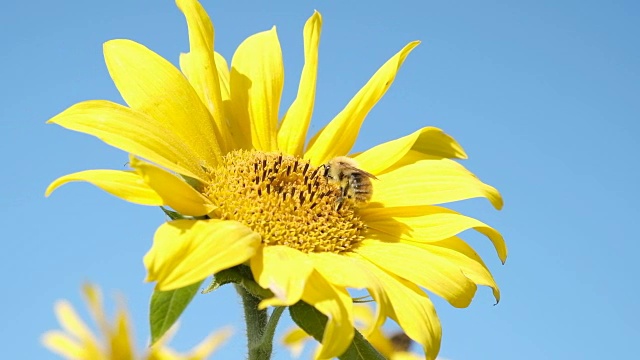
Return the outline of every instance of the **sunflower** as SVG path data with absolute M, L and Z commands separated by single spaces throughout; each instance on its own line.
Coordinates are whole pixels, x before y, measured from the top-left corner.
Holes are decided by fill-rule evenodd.
M 130 321 L 127 312 L 121 304 L 116 311 L 114 322 L 110 323 L 104 309 L 100 290 L 96 285 L 86 284 L 82 290 L 91 315 L 101 333 L 102 338 L 93 334 L 88 326 L 83 322 L 69 302 L 64 300 L 58 301 L 55 306 L 55 311 L 61 325 L 67 332 L 56 330 L 49 331 L 43 335 L 42 342 L 47 348 L 67 359 L 74 360 L 131 360 L 135 359 L 154 360 L 204 360 L 229 337 L 231 333 L 230 329 L 224 329 L 210 335 L 187 354 L 180 354 L 164 345 L 170 340 L 171 333 L 168 333 L 151 347 L 141 356 L 136 355 Z M 173 333 L 178 329 L 174 326 Z
M 128 106 L 100 100 L 77 103 L 48 121 L 66 128 L 90 134 L 130 154 L 131 171 L 87 170 L 57 178 L 45 194 L 70 181 L 87 181 L 118 197 L 139 204 L 169 207 L 189 218 L 167 222 L 158 228 L 151 248 L 144 258 L 148 281 L 157 283 L 157 290 L 179 289 L 236 265 L 248 264 L 256 282 L 275 295 L 262 301 L 260 307 L 293 305 L 301 299 L 329 317 L 319 358 L 341 355 L 354 337 L 353 301 L 347 289 L 366 289 L 377 304 L 376 325 L 388 317 L 397 322 L 409 337 L 421 345 L 428 359 L 435 359 L 440 347 L 441 328 L 435 309 L 423 288 L 442 297 L 455 307 L 468 307 L 479 285 L 489 286 L 499 301 L 499 288 L 479 255 L 456 234 L 472 228 L 489 237 L 503 263 L 508 255 L 504 240 L 497 231 L 478 220 L 437 205 L 482 196 L 498 209 L 503 206 L 500 194 L 454 160 L 467 158 L 463 148 L 450 136 L 435 127 L 424 127 L 407 136 L 378 145 L 361 153 L 349 155 L 366 115 L 389 88 L 406 57 L 420 42 L 412 41 L 391 57 L 325 127 L 304 146 L 314 104 L 322 16 L 316 11 L 304 25 L 304 64 L 296 97 L 281 120 L 278 116 L 284 76 L 282 54 L 275 27 L 248 37 L 237 48 L 229 66 L 224 58 L 214 51 L 214 29 L 206 12 L 196 0 L 177 0 L 177 4 L 187 18 L 190 52 L 180 55 L 180 70 L 141 44 L 128 40 L 112 40 L 104 44 L 104 55 L 110 75 Z M 361 170 L 372 175 L 373 193 L 369 203 L 355 202 L 342 183 L 325 176 L 328 161 L 339 156 L 348 156 Z

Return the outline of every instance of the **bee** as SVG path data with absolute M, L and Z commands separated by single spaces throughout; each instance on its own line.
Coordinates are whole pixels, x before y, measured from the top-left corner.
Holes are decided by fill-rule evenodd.
M 326 164 L 323 165 L 324 169 L 324 175 L 329 181 L 337 183 L 341 189 L 341 196 L 338 201 L 337 211 L 341 208 L 343 203 L 346 199 L 351 199 L 356 206 L 363 205 L 367 203 L 371 198 L 373 190 L 371 179 L 377 179 L 374 175 L 358 168 L 358 165 L 356 161 L 345 156 L 339 156 L 331 160 Z
M 405 352 L 409 351 L 413 341 L 407 334 L 401 331 L 396 333 L 391 336 L 390 341 L 394 351 L 401 352 Z

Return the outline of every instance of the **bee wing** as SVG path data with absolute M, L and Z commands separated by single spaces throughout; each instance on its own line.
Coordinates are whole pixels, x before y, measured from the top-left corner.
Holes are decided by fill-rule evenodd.
M 372 174 L 356 167 L 349 165 L 345 164 L 344 166 L 350 170 L 351 170 L 356 173 L 358 173 L 372 179 L 378 180 L 378 178 Z

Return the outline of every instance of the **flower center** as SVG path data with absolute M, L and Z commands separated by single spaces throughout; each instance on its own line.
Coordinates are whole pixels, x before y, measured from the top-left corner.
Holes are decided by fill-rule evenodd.
M 344 200 L 339 184 L 326 179 L 323 166 L 314 167 L 307 160 L 280 153 L 266 153 L 258 151 L 236 150 L 225 155 L 223 163 L 211 171 L 211 182 L 204 192 L 218 207 L 213 215 L 226 220 L 235 220 L 243 223 L 262 235 L 262 242 L 267 245 L 285 245 L 307 253 L 312 252 L 332 252 L 337 253 L 348 251 L 363 238 L 362 233 L 367 228 L 358 215 L 353 202 Z

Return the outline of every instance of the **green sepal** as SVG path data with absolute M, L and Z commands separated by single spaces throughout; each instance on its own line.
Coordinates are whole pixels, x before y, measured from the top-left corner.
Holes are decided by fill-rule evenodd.
M 308 334 L 312 336 L 321 343 L 324 332 L 326 323 L 328 318 L 313 307 L 302 301 L 299 302 L 289 307 L 290 314 L 294 322 Z M 351 344 L 343 354 L 337 357 L 341 360 L 386 360 L 357 330 L 355 330 L 354 338 Z
M 254 296 L 260 299 L 270 298 L 274 296 L 270 290 L 264 289 L 254 281 L 249 267 L 244 265 L 239 265 L 221 271 L 215 274 L 213 279 L 209 286 L 201 292 L 204 294 L 214 291 L 223 285 L 233 283 L 240 285 L 248 291 Z
M 243 276 L 239 270 L 239 265 L 231 268 L 223 270 L 214 275 L 211 283 L 200 293 L 206 294 L 216 290 L 220 287 L 226 284 L 233 283 L 239 283 L 243 280 Z
M 165 206 L 160 206 L 160 207 L 165 214 L 166 215 L 172 220 L 188 219 L 192 219 L 192 217 L 188 217 L 181 214 L 175 211 L 170 210 L 164 207 Z
M 150 312 L 149 316 L 151 337 L 151 346 L 165 334 L 168 329 L 173 325 L 196 294 L 203 281 L 178 289 L 167 291 L 162 291 L 154 290 L 150 303 Z

